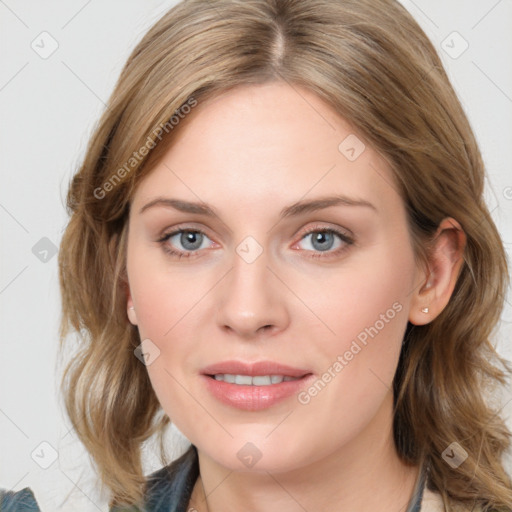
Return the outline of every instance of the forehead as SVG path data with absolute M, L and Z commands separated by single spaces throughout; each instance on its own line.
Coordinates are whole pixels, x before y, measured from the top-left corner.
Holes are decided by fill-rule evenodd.
M 390 168 L 379 154 L 367 144 L 355 128 L 312 92 L 300 87 L 278 82 L 258 85 L 244 85 L 199 103 L 173 134 L 173 139 L 162 158 L 138 186 L 133 201 L 138 205 L 166 192 L 193 201 L 200 200 L 221 206 L 227 198 L 232 206 L 255 206 L 264 201 L 270 209 L 274 204 L 277 208 L 304 197 L 312 197 L 335 192 L 346 195 L 369 200 L 378 207 L 401 201 L 396 189 Z

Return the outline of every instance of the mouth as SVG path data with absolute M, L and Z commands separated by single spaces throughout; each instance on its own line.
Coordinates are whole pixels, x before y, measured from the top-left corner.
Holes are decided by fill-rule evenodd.
M 282 375 L 267 375 L 255 376 L 236 374 L 217 374 L 208 376 L 216 380 L 238 385 L 263 386 L 269 386 L 273 384 L 278 384 L 282 382 L 287 382 L 300 379 L 302 377 L 294 377 Z
M 253 363 L 247 363 L 239 361 L 227 361 L 208 366 L 201 371 L 201 376 L 210 394 L 219 401 L 232 407 L 249 411 L 255 411 L 268 408 L 296 394 L 310 382 L 314 376 L 310 370 L 292 367 L 269 361 L 264 361 Z

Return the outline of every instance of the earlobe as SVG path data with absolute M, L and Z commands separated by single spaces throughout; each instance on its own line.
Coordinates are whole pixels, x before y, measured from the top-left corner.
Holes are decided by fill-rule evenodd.
M 449 302 L 456 284 L 463 262 L 463 255 L 466 243 L 466 236 L 459 223 L 452 218 L 445 218 L 440 224 L 434 238 L 434 246 L 428 262 L 429 270 L 422 273 L 421 284 L 413 293 L 409 315 L 409 321 L 415 325 L 425 325 L 435 319 L 443 310 Z
M 128 288 L 127 293 L 127 315 L 130 322 L 134 325 L 138 325 L 136 312 L 131 295 L 131 294 Z
M 135 310 L 133 306 L 130 307 L 129 306 L 127 312 L 129 321 L 134 325 L 138 325 L 136 314 Z

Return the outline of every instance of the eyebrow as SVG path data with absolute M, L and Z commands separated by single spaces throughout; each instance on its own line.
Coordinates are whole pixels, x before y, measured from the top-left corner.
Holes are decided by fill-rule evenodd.
M 321 197 L 313 200 L 305 201 L 299 201 L 282 209 L 280 213 L 280 218 L 285 218 L 300 215 L 334 206 L 356 206 L 369 208 L 377 212 L 377 208 L 371 203 L 365 200 L 353 198 L 343 195 Z M 211 217 L 219 217 L 215 209 L 205 203 L 195 202 L 191 202 L 179 199 L 161 197 L 157 197 L 149 202 L 140 209 L 139 214 L 149 209 L 157 206 L 173 208 L 184 213 L 199 214 Z

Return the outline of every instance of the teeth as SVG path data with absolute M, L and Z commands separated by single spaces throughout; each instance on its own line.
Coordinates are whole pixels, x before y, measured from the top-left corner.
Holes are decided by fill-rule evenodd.
M 233 383 L 239 385 L 246 385 L 265 386 L 273 384 L 295 380 L 299 379 L 297 378 L 288 376 L 278 375 L 253 376 L 244 375 L 222 374 L 217 374 L 214 376 L 215 380 L 222 381 L 229 383 Z
M 264 386 L 271 385 L 272 381 L 271 380 L 271 376 L 254 376 L 252 379 L 252 384 L 258 386 Z M 278 380 L 275 382 L 277 383 L 280 381 Z
M 235 384 L 242 385 L 251 385 L 252 383 L 252 378 L 251 376 L 237 375 L 235 377 Z

